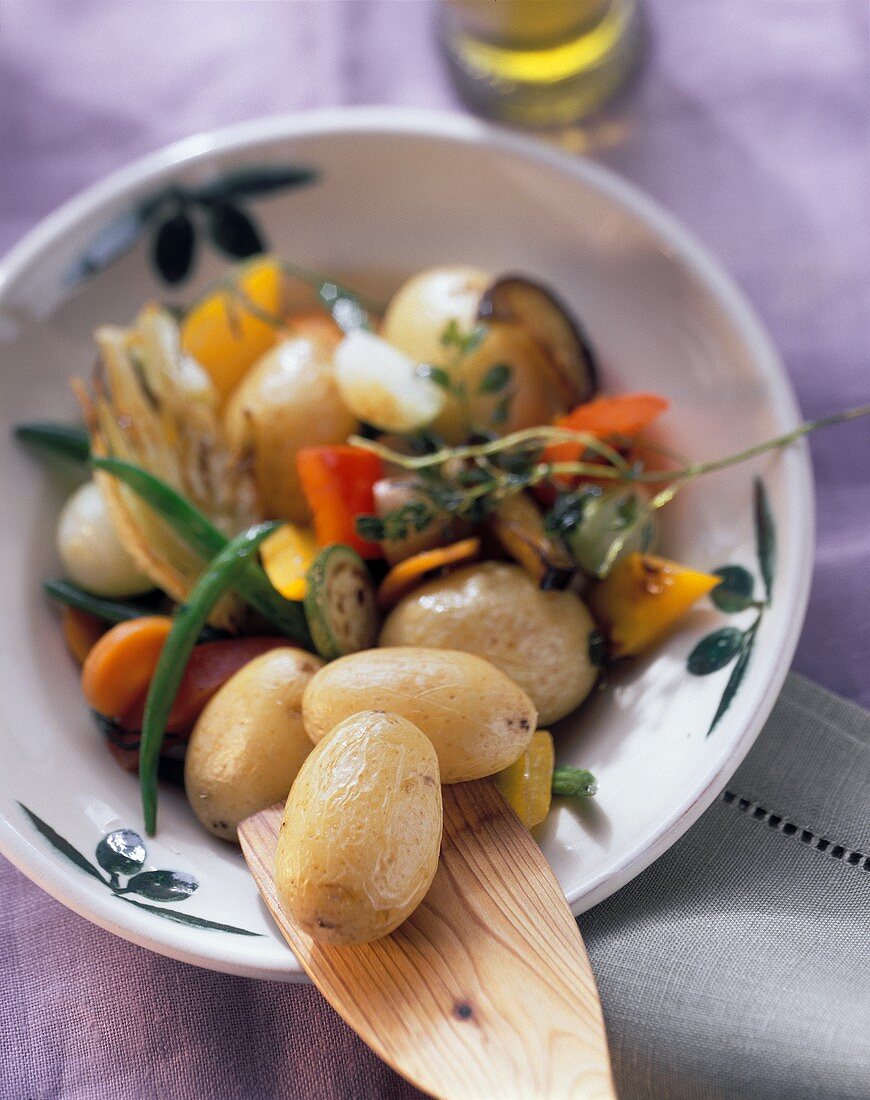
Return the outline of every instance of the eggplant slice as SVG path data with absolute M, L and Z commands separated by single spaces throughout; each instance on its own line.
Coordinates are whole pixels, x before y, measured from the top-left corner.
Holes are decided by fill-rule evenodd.
M 598 390 L 598 370 L 596 356 L 581 326 L 566 307 L 550 289 L 521 275 L 507 275 L 498 279 L 487 288 L 480 301 L 477 317 L 482 321 L 511 321 L 521 324 L 546 350 L 553 366 L 553 383 L 566 406 L 566 411 L 593 398 Z

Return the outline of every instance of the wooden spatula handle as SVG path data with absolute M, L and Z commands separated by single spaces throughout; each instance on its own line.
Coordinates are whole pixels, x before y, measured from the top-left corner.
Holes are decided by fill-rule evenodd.
M 365 946 L 338 948 L 322 946 L 297 930 L 279 909 L 272 880 L 272 863 L 281 815 L 280 806 L 251 818 L 240 829 L 244 852 L 267 903 L 303 967 L 336 1010 L 386 1062 L 421 1089 L 446 1100 L 523 1100 L 614 1097 L 601 1007 L 583 943 L 560 888 L 536 844 L 488 780 L 444 787 L 445 830 L 440 867 L 427 897 L 411 918 L 390 936 Z

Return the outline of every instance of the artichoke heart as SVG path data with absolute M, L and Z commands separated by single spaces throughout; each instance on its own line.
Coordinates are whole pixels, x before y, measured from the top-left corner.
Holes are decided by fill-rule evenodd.
M 93 456 L 121 458 L 142 468 L 180 492 L 230 538 L 260 518 L 252 472 L 245 457 L 230 452 L 217 413 L 218 396 L 208 376 L 197 363 L 182 352 L 177 323 L 170 313 L 154 304 L 144 308 L 130 328 L 102 326 L 94 334 L 100 352 L 89 389 L 77 379 L 73 385 L 87 421 Z M 119 537 L 140 570 L 173 599 L 180 602 L 187 597 L 207 563 L 155 511 L 112 475 L 98 470 L 95 475 Z M 240 629 L 248 610 L 232 593 L 218 604 L 209 621 L 230 631 Z

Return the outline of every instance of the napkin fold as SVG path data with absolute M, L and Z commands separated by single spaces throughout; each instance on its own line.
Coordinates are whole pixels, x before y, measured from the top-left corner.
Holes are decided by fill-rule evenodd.
M 720 797 L 685 836 L 644 873 L 579 920 L 600 987 L 620 1097 L 663 1100 L 867 1098 L 870 1094 L 870 713 L 792 674 L 757 742 Z
M 793 674 L 752 751 L 723 794 L 683 838 L 641 876 L 579 920 L 601 991 L 619 1095 L 624 1100 L 866 1100 L 870 1091 L 870 714 Z M 311 988 L 256 982 L 196 969 L 134 947 L 74 916 L 2 861 L 0 874 L 0 1097 L 102 1100 L 119 1097 L 227 1100 L 282 1097 L 315 1100 L 405 1100 L 421 1095 L 376 1059 Z

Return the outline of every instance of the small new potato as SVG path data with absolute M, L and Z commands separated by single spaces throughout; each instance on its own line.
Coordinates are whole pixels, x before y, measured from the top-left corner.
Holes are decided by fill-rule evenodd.
M 232 676 L 206 705 L 194 727 L 185 759 L 185 789 L 193 811 L 207 830 L 224 839 L 238 841 L 237 826 L 244 818 L 285 798 L 312 746 L 302 722 L 301 703 L 305 687 L 324 662 L 301 649 L 280 647 L 257 657 Z
M 439 367 L 449 372 L 454 383 L 462 381 L 468 393 L 468 405 L 454 395 L 447 395 L 444 408 L 432 424 L 432 429 L 452 444 L 461 441 L 472 427 L 492 427 L 502 434 L 527 427 L 550 423 L 554 416 L 567 411 L 561 404 L 546 351 L 521 324 L 503 321 L 487 322 L 487 333 L 477 349 L 458 357 L 455 348 L 443 346 L 442 337 L 448 325 L 454 321 L 463 335 L 471 333 L 477 323 L 477 314 L 482 297 L 494 280 L 488 272 L 470 267 L 442 267 L 421 272 L 406 281 L 391 300 L 384 317 L 381 335 L 415 361 Z M 489 391 L 484 381 L 493 367 L 502 363 L 510 367 L 510 383 L 496 392 Z M 469 423 L 469 410 L 474 423 Z
M 437 869 L 442 829 L 442 803 L 438 764 L 433 745 L 415 725 L 398 715 L 368 710 L 355 714 L 338 725 L 312 750 L 289 793 L 279 836 L 275 867 L 275 885 L 282 909 L 301 929 L 317 940 L 339 945 L 363 943 L 388 934 L 412 913 L 429 889 Z
M 265 515 L 304 524 L 308 519 L 308 510 L 300 487 L 295 460 L 297 451 L 302 447 L 343 443 L 358 427 L 358 421 L 342 401 L 335 379 L 332 357 L 336 342 L 319 337 L 300 336 L 287 339 L 262 357 L 232 393 L 226 405 L 224 422 L 230 444 L 240 452 L 251 450 L 256 482 Z
M 139 571 L 132 558 L 119 539 L 100 489 L 94 481 L 89 481 L 74 492 L 63 507 L 58 523 L 56 540 L 58 552 L 67 576 L 81 587 L 95 595 L 111 598 L 121 598 L 145 592 L 154 587 L 152 580 Z
M 503 671 L 528 694 L 537 709 L 539 723 L 546 726 L 573 711 L 589 693 L 598 675 L 589 655 L 589 642 L 596 625 L 584 604 L 573 592 L 542 591 L 531 577 L 519 566 L 494 561 L 462 568 L 424 583 L 397 604 L 383 625 L 379 641 L 380 646 L 436 646 L 478 654 Z
M 479 656 L 457 650 L 404 646 L 388 649 L 373 649 L 355 653 L 328 664 L 312 678 L 303 697 L 303 717 L 307 734 L 317 743 L 339 722 L 361 710 L 375 708 L 398 714 L 421 729 L 436 748 L 442 783 L 460 782 L 488 776 L 508 766 L 525 750 L 535 728 L 537 715 L 532 701 L 507 675 Z

